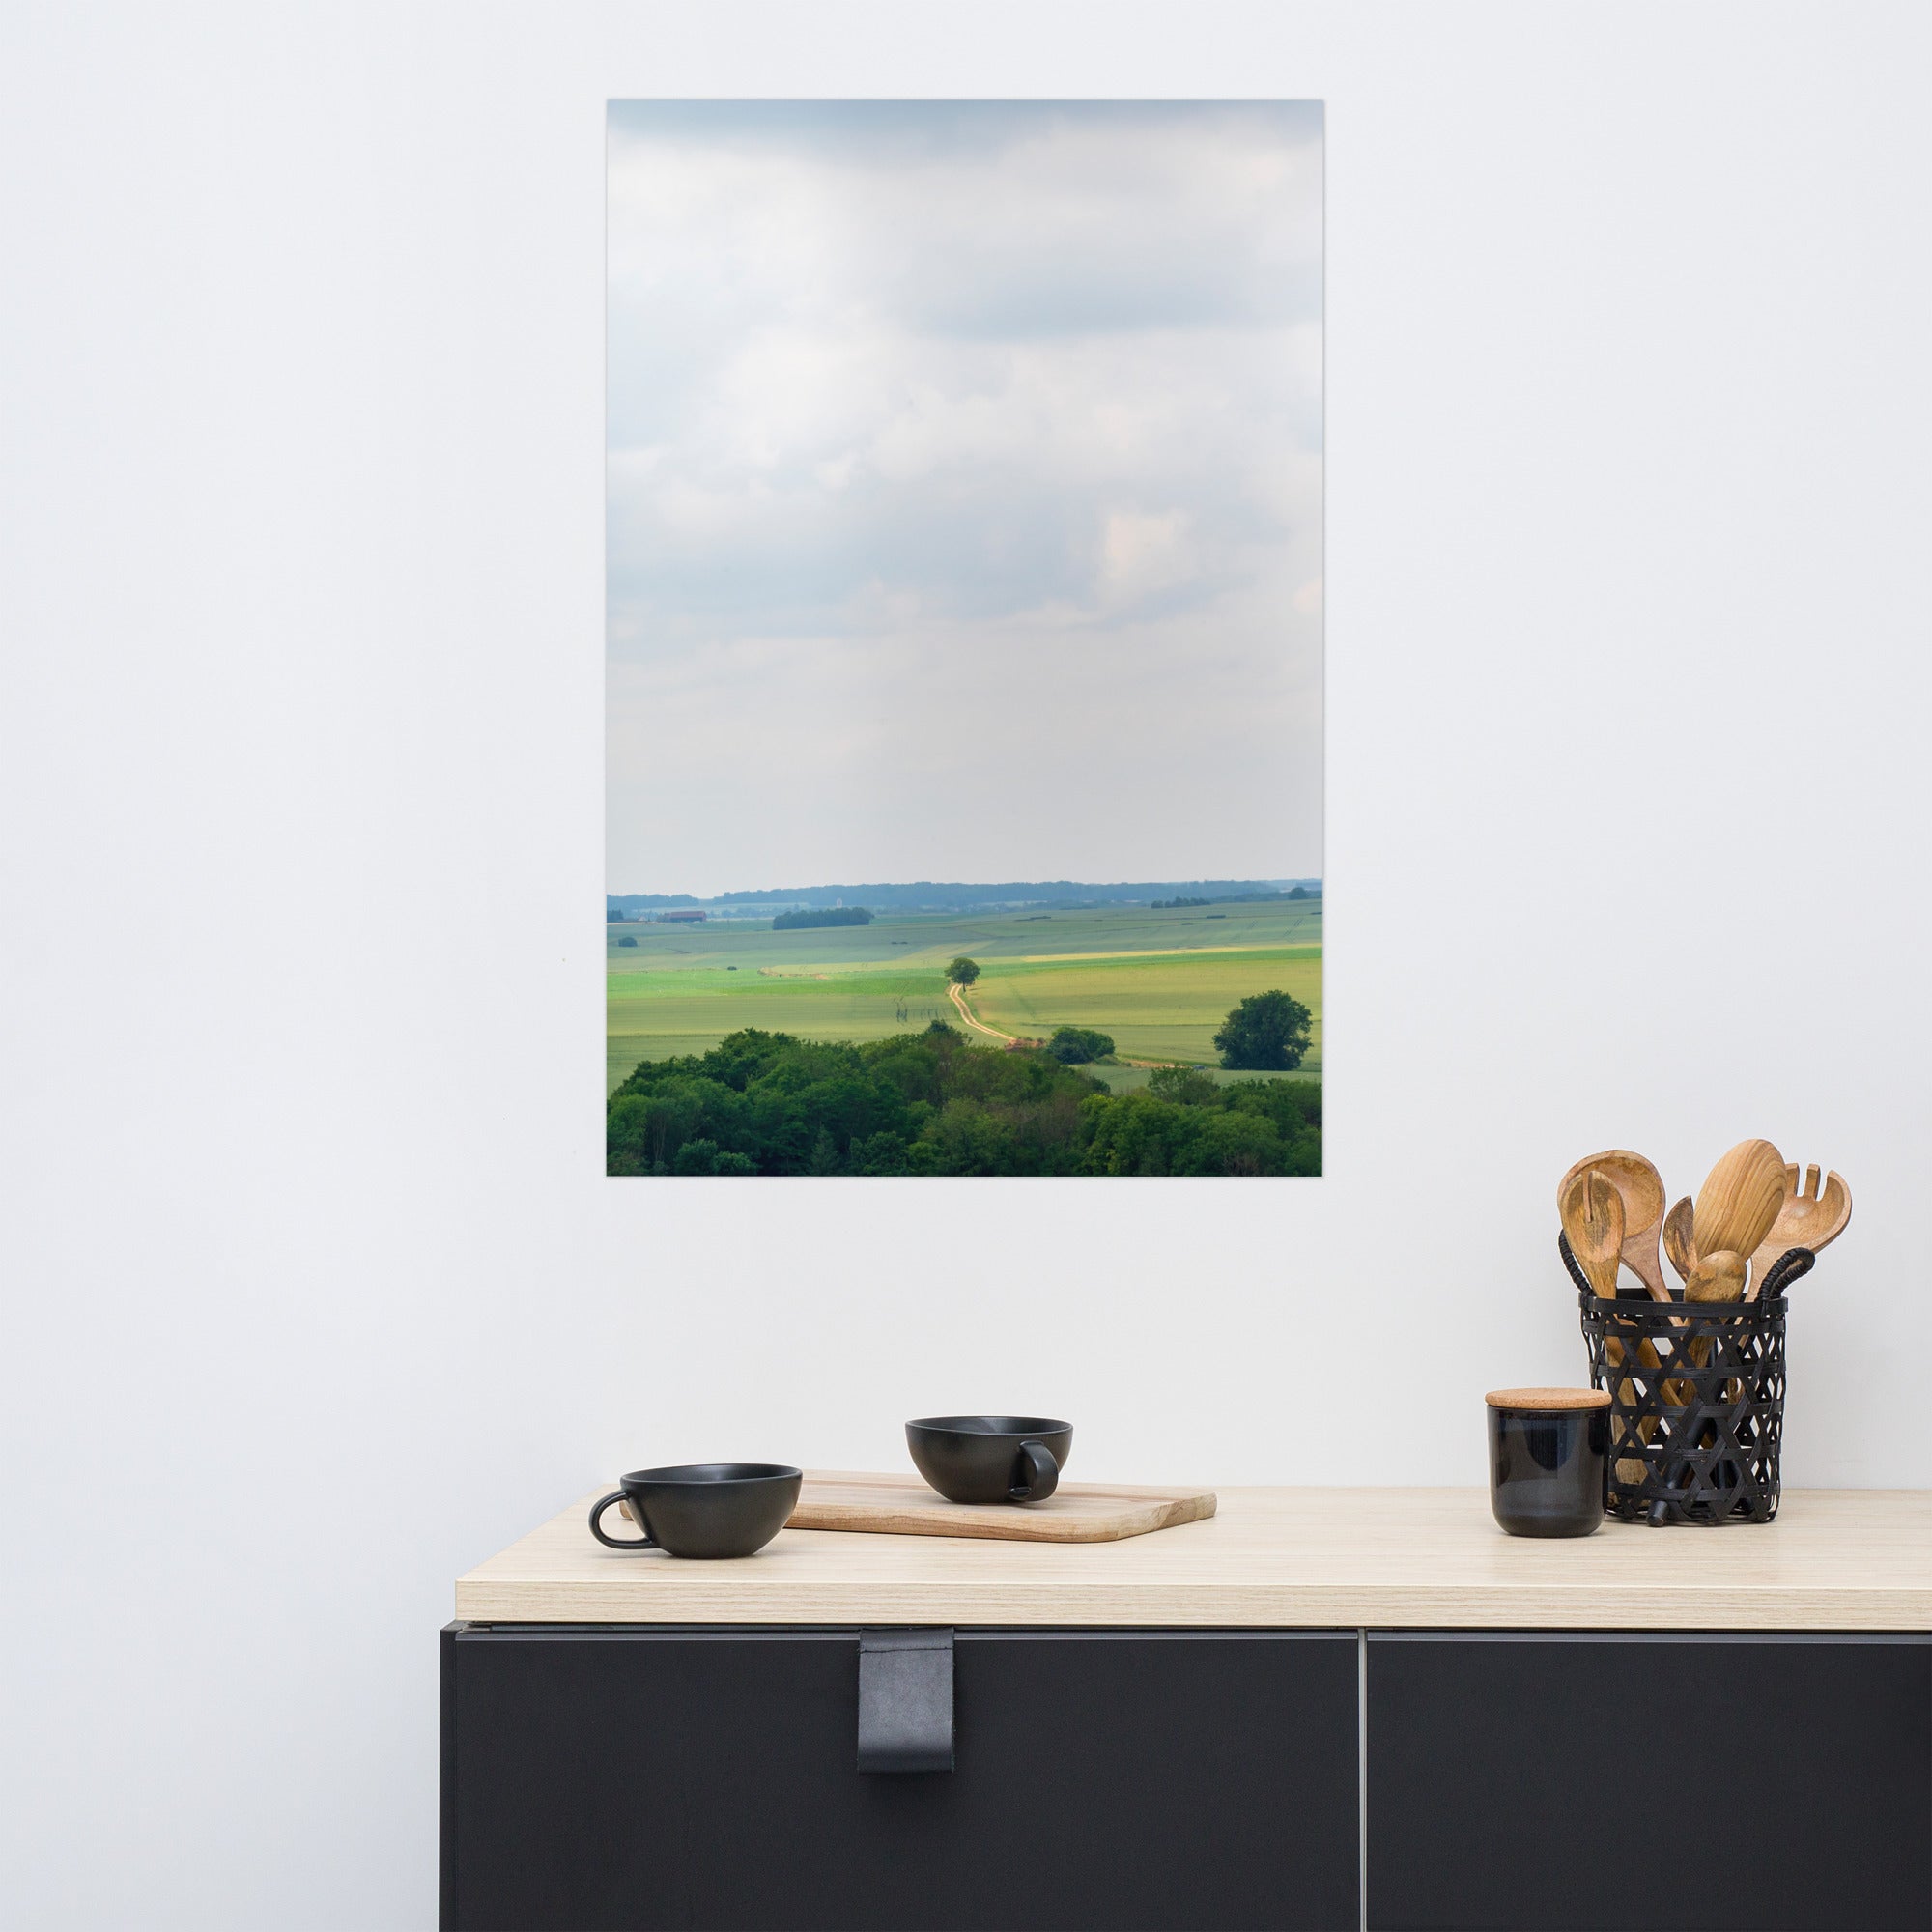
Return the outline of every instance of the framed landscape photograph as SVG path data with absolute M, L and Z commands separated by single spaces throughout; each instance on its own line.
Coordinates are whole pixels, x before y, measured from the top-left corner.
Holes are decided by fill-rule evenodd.
M 1317 1176 L 1322 1171 L 1322 111 L 1320 102 L 615 102 L 608 110 L 607 1172 L 619 1176 Z

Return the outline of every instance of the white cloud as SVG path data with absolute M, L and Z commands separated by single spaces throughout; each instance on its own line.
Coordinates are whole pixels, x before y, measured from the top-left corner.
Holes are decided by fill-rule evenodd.
M 1320 603 L 1303 595 L 1321 572 L 1320 128 L 1305 110 L 1256 108 L 711 108 L 613 109 L 611 185 L 611 869 L 613 890 L 713 890 L 776 876 L 774 840 L 822 862 L 787 876 L 1172 876 L 1304 871 L 1320 867 Z M 975 811 L 939 828 L 925 790 L 936 769 L 980 776 Z M 1172 776 L 1160 815 L 1146 811 L 1144 756 Z M 724 790 L 729 807 L 695 814 L 676 803 Z
M 1102 540 L 1101 595 L 1109 607 L 1131 607 L 1159 592 L 1186 584 L 1199 577 L 1199 560 L 1190 537 L 1190 518 L 1183 512 L 1172 511 L 1160 514 L 1115 512 L 1107 518 Z

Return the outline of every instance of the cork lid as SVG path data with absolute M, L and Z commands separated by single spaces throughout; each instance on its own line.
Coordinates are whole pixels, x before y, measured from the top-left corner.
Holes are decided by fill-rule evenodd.
M 1557 1412 L 1608 1407 L 1611 1399 L 1608 1390 L 1564 1387 L 1523 1387 L 1490 1391 L 1484 1400 L 1491 1408 L 1543 1412 Z

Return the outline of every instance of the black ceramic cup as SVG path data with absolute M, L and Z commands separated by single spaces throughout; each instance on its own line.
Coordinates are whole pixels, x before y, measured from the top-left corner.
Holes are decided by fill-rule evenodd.
M 746 1463 L 724 1463 L 663 1467 L 627 1473 L 617 1490 L 600 1498 L 590 1511 L 589 1527 L 598 1540 L 613 1549 L 660 1549 L 675 1557 L 706 1559 L 747 1557 L 771 1542 L 796 1507 L 803 1472 L 791 1466 Z M 600 1520 L 610 1507 L 622 1502 L 642 1534 L 639 1539 L 620 1539 L 607 1534 Z
M 911 1457 L 923 1480 L 950 1501 L 974 1504 L 1021 1503 L 1044 1500 L 1053 1494 L 1071 1447 L 1072 1424 L 1046 1418 L 1003 1416 L 926 1417 L 904 1425 Z
M 1605 1389 L 1526 1388 L 1495 1391 L 1487 1395 L 1492 1510 L 1498 1525 L 1513 1535 L 1548 1538 L 1585 1536 L 1602 1524 L 1605 1508 L 1610 1396 Z

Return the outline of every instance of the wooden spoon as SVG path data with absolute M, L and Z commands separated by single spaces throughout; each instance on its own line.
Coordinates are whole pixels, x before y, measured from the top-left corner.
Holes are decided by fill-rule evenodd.
M 1790 1248 L 1803 1246 L 1815 1252 L 1837 1237 L 1849 1221 L 1853 1205 L 1848 1187 L 1837 1173 L 1831 1172 L 1820 1187 L 1820 1168 L 1810 1165 L 1801 1187 L 1798 1165 L 1788 1163 L 1784 1169 L 1785 1186 L 1779 1210 L 1768 1236 L 1752 1255 L 1748 1298 L 1755 1299 L 1772 1267 Z
M 1613 1149 L 1577 1161 L 1564 1176 L 1558 1190 L 1559 1207 L 1577 1175 L 1595 1169 L 1608 1179 L 1621 1197 L 1625 1224 L 1620 1257 L 1639 1277 L 1654 1300 L 1671 1299 L 1663 1282 L 1659 1258 L 1659 1234 L 1666 1196 L 1655 1165 L 1639 1154 Z
M 1724 1154 L 1709 1174 L 1696 1198 L 1693 1224 L 1694 1248 L 1701 1257 L 1725 1251 L 1748 1259 L 1767 1238 L 1785 1195 L 1785 1165 L 1776 1149 L 1767 1140 L 1744 1141 Z
M 1734 1303 L 1744 1296 L 1746 1258 L 1733 1251 L 1721 1250 L 1700 1257 L 1685 1285 L 1686 1302 Z M 1701 1368 L 1711 1362 L 1714 1345 L 1708 1338 L 1691 1338 L 1687 1349 L 1687 1360 Z M 1666 1396 L 1680 1406 L 1688 1405 L 1694 1393 L 1694 1384 L 1681 1380 L 1673 1388 L 1666 1384 Z M 1734 1383 L 1725 1383 L 1726 1398 L 1735 1394 Z
M 1685 1283 L 1685 1301 L 1690 1302 L 1734 1302 L 1743 1298 L 1746 1262 L 1734 1251 L 1720 1250 L 1699 1258 Z
M 1622 1197 L 1610 1179 L 1593 1168 L 1574 1175 L 1559 1201 L 1559 1214 L 1573 1252 L 1598 1297 L 1607 1299 L 1615 1297 L 1617 1270 L 1625 1230 Z
M 1674 1270 L 1687 1285 L 1697 1272 L 1698 1257 L 1694 1234 L 1694 1209 L 1691 1198 L 1687 1196 L 1675 1203 L 1665 1218 L 1662 1233 L 1663 1247 Z M 1693 1385 L 1680 1378 L 1662 1383 L 1662 1392 L 1666 1400 L 1679 1406 L 1687 1405 L 1693 1392 Z
M 1674 1205 L 1665 1218 L 1662 1230 L 1662 1247 L 1679 1278 L 1687 1282 L 1696 1265 L 1697 1254 L 1694 1234 L 1694 1213 L 1692 1200 L 1688 1195 Z

